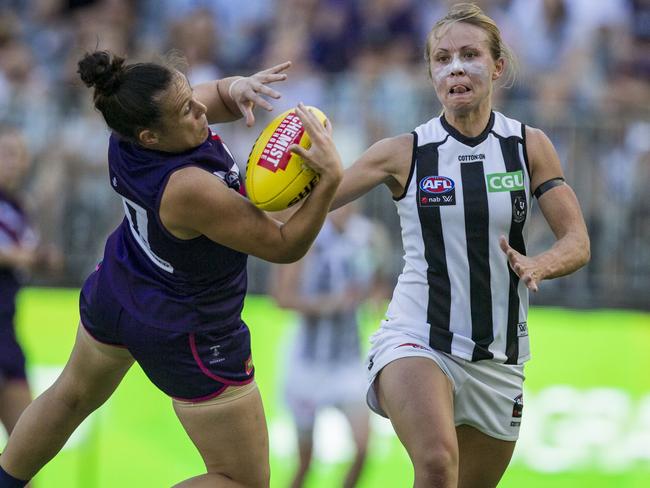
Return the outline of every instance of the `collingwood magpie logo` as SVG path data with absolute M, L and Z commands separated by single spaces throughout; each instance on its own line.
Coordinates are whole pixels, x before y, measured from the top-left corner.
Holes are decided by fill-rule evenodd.
M 513 202 L 513 208 L 512 210 L 513 220 L 515 223 L 519 223 L 523 222 L 526 218 L 527 210 L 527 205 L 525 197 L 522 195 L 517 195 Z
M 512 418 L 517 420 L 511 421 L 510 425 L 514 427 L 520 426 L 523 412 L 523 394 L 519 394 L 521 395 L 516 396 L 513 401 L 513 405 Z

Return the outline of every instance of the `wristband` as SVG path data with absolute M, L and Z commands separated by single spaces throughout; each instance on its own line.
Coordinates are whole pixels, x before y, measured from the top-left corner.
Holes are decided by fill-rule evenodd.
M 230 99 L 234 101 L 234 99 L 232 95 L 232 89 L 235 85 L 235 84 L 244 79 L 244 77 L 239 77 L 229 85 L 228 91 L 228 95 Z

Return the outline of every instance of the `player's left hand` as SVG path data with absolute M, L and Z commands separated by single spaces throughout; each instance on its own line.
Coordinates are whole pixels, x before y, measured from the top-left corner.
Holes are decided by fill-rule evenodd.
M 283 72 L 290 68 L 292 62 L 288 61 L 264 70 L 260 71 L 248 77 L 241 77 L 232 82 L 228 91 L 230 97 L 237 105 L 245 119 L 247 126 L 252 127 L 255 121 L 253 110 L 256 105 L 261 107 L 270 112 L 274 108 L 262 95 L 270 97 L 274 99 L 279 99 L 282 94 L 266 85 L 274 82 L 283 81 L 288 77 Z
M 523 255 L 511 247 L 505 237 L 501 236 L 499 240 L 500 247 L 507 257 L 510 267 L 524 283 L 530 291 L 537 292 L 539 288 L 539 284 L 543 278 L 542 268 L 536 259 Z

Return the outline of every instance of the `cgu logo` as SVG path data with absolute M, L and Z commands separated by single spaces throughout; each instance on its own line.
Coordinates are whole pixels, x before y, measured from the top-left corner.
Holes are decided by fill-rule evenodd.
M 420 189 L 428 193 L 435 194 L 442 194 L 447 193 L 453 190 L 455 186 L 454 182 L 452 179 L 442 176 L 430 176 L 421 180 L 419 185 Z
M 501 192 L 517 190 L 524 190 L 524 185 L 523 170 L 513 172 L 488 174 L 487 176 L 488 190 L 491 192 Z

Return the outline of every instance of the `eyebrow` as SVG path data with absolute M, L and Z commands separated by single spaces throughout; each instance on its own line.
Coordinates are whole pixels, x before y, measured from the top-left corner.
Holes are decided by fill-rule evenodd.
M 183 108 L 186 104 L 188 101 L 192 99 L 192 94 L 194 93 L 194 89 L 191 85 L 188 78 L 187 77 L 184 73 L 180 73 L 185 81 L 187 85 L 190 89 L 190 96 L 186 98 L 184 98 L 182 103 L 177 106 L 176 111 L 178 112 L 182 112 Z
M 460 47 L 460 50 L 471 49 L 476 49 L 479 47 L 478 46 L 474 44 L 469 44 L 471 45 L 465 45 Z M 448 52 L 450 51 L 444 48 L 436 48 L 435 52 L 441 51 L 442 52 Z
M 183 99 L 182 103 L 180 103 L 177 107 L 176 111 L 178 112 L 182 112 L 184 107 L 187 103 L 189 101 L 192 99 L 192 94 L 194 93 L 194 89 L 190 86 L 190 91 L 191 89 L 190 96 L 189 96 Z
M 191 96 L 186 98 L 185 98 L 181 104 L 179 104 L 179 106 L 177 110 L 178 112 L 182 112 L 184 108 L 188 101 L 189 101 L 193 98 Z

